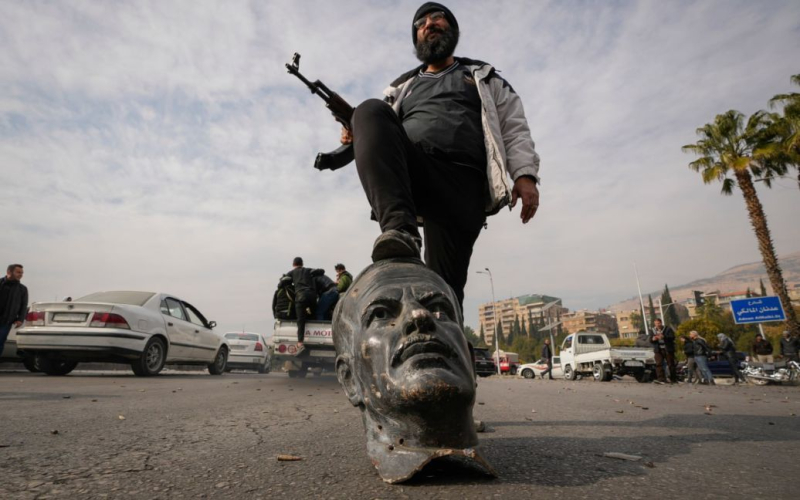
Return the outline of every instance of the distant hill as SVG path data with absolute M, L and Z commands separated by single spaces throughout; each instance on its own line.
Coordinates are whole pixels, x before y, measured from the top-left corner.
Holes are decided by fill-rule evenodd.
M 758 293 L 759 287 L 759 279 L 763 279 L 768 293 L 773 294 L 763 262 L 756 262 L 736 266 L 726 270 L 712 277 L 699 279 L 683 285 L 675 286 L 670 285 L 670 290 L 673 300 L 681 301 L 691 297 L 693 289 L 707 292 L 718 290 L 722 293 L 726 293 L 745 290 L 749 288 Z M 779 258 L 784 279 L 790 288 L 800 283 L 800 251 Z M 613 311 L 631 310 L 639 307 L 638 297 L 633 297 L 608 307 Z M 648 293 L 655 299 L 661 296 L 663 288 L 655 291 L 643 293 L 646 302 Z

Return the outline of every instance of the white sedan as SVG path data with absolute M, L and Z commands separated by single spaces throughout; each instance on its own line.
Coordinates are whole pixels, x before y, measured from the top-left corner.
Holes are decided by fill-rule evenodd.
M 39 371 L 35 356 L 23 356 L 18 352 L 17 345 L 17 329 L 12 325 L 1 355 L 0 356 L 0 363 L 10 362 L 13 363 L 20 362 L 30 371 L 35 373 Z
M 227 363 L 226 372 L 235 369 L 248 369 L 255 370 L 262 374 L 271 372 L 271 358 L 273 347 L 262 334 L 250 332 L 229 332 L 224 335 L 231 349 Z
M 40 369 L 48 375 L 65 375 L 73 370 L 79 362 L 108 362 L 129 364 L 137 376 L 149 376 L 158 374 L 166 364 L 182 364 L 205 365 L 211 374 L 219 375 L 224 372 L 230 348 L 223 336 L 213 331 L 216 323 L 208 320 L 192 305 L 170 294 L 134 291 L 109 291 L 95 293 L 70 302 L 33 303 L 29 311 L 25 323 L 17 332 L 17 349 L 27 355 L 35 355 Z
M 523 377 L 529 379 L 535 378 L 537 376 L 541 377 L 541 374 L 548 368 L 545 359 L 543 358 L 536 362 L 522 365 L 519 367 L 517 373 Z M 552 370 L 552 376 L 555 378 L 559 378 L 563 377 L 563 371 L 561 365 L 559 356 L 552 357 L 552 360 L 553 365 Z

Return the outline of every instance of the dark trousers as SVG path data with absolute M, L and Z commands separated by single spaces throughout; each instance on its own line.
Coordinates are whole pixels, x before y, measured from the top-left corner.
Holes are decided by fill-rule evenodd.
M 674 353 L 664 349 L 655 350 L 655 358 L 657 381 L 666 382 L 666 377 L 664 369 L 665 360 L 669 373 L 670 381 L 675 382 L 677 381 L 677 372 Z
M 725 352 L 724 355 L 729 363 L 734 379 L 735 383 L 737 383 L 741 380 L 742 382 L 744 379 L 739 369 L 738 360 L 734 352 Z
M 308 318 L 313 315 L 314 307 L 316 303 L 316 297 L 312 296 L 308 297 L 302 297 L 298 295 L 295 302 L 295 309 L 297 318 L 298 334 L 297 332 L 298 342 L 304 342 L 305 325 Z M 312 313 L 309 315 L 307 308 L 311 309 Z
M 14 323 L 6 325 L 0 325 L 0 355 L 2 355 L 5 343 L 12 327 Z
M 553 379 L 552 372 L 552 360 L 547 360 L 547 369 L 545 370 L 540 374 L 543 379 L 546 373 L 551 381 Z
M 487 196 L 487 183 L 485 171 L 451 163 L 431 155 L 410 141 L 399 118 L 388 104 L 376 99 L 366 101 L 357 107 L 352 121 L 356 164 L 359 176 L 374 215 L 383 231 L 397 229 L 418 237 L 417 216 L 423 216 L 424 242 L 424 258 L 428 267 L 438 274 L 453 288 L 461 304 L 470 260 L 475 242 L 485 221 L 484 209 Z

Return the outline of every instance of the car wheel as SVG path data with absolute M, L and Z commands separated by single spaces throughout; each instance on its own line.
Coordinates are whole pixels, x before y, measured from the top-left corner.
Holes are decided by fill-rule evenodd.
M 63 376 L 68 374 L 75 369 L 78 364 L 77 361 L 58 359 L 52 359 L 44 357 L 39 358 L 39 369 L 46 374 L 52 376 Z
M 532 379 L 535 378 L 535 374 L 534 374 L 533 370 L 529 369 L 524 369 L 521 374 L 524 378 L 528 379 Z
M 598 363 L 596 363 L 593 367 L 592 373 L 594 381 L 602 381 L 603 379 L 603 371 L 602 364 Z
M 42 371 L 39 365 L 39 359 L 38 355 L 28 355 L 23 358 L 22 362 L 24 366 L 29 372 L 34 373 L 38 373 Z
M 208 370 L 211 375 L 221 375 L 224 373 L 227 362 L 227 349 L 223 346 L 218 351 L 213 363 L 208 365 Z
M 570 365 L 565 365 L 564 370 L 564 379 L 572 381 L 576 380 L 577 375 Z
M 611 381 L 613 378 L 613 373 L 610 365 L 608 364 L 604 364 L 603 367 L 603 376 L 602 381 L 607 382 Z
M 257 370 L 259 374 L 264 374 L 269 372 L 268 361 L 269 360 L 265 359 L 263 364 L 259 366 Z
M 130 364 L 135 375 L 140 376 L 153 376 L 158 374 L 164 367 L 166 359 L 166 346 L 163 340 L 158 337 L 153 337 L 147 343 L 139 358 Z

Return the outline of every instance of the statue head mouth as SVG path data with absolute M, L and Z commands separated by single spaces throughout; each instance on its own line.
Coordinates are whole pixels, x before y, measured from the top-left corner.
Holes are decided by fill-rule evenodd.
M 454 349 L 440 340 L 429 334 L 417 333 L 413 333 L 406 338 L 395 351 L 391 360 L 391 367 L 395 368 L 415 357 L 422 357 L 433 361 L 431 367 L 436 367 L 449 368 L 448 364 L 442 362 L 442 358 L 449 359 L 457 359 L 458 355 Z

